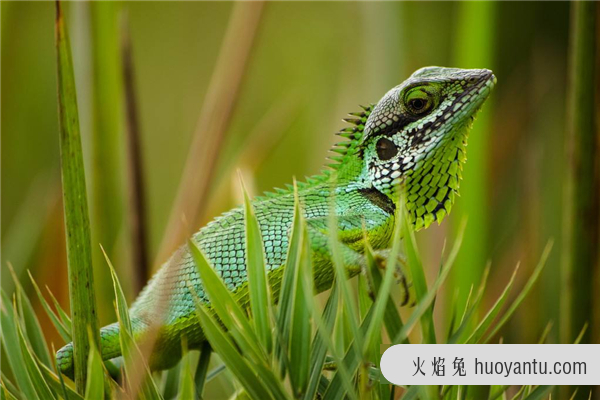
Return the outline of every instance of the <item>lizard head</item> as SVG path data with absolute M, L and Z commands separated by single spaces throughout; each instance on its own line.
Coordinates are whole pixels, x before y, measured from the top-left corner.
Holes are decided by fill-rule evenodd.
M 467 136 L 475 116 L 495 85 L 496 79 L 490 70 L 482 69 L 462 69 L 435 67 L 427 67 L 418 70 L 402 84 L 392 89 L 373 107 L 364 124 L 364 132 L 357 147 L 362 150 L 362 181 L 396 201 L 399 188 L 405 191 L 408 216 L 416 229 L 427 227 L 434 221 L 440 222 L 449 212 L 459 188 L 462 164 L 466 159 L 465 151 Z

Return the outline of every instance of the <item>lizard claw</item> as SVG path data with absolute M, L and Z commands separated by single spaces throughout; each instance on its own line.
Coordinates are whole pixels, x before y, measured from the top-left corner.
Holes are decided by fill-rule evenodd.
M 406 306 L 411 301 L 411 293 L 410 289 L 411 285 L 407 280 L 406 276 L 403 271 L 403 268 L 407 267 L 407 259 L 402 255 L 398 255 L 395 263 L 394 264 L 394 276 L 397 284 L 401 286 L 401 297 L 400 306 Z M 390 252 L 389 248 L 382 250 L 375 251 L 375 259 L 379 268 L 383 270 L 387 269 Z M 368 294 L 373 297 L 374 297 L 371 289 Z M 413 299 L 412 305 L 414 305 L 415 300 Z

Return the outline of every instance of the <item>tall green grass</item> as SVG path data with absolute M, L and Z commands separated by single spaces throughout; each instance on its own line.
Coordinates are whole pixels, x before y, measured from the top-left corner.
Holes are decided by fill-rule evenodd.
M 600 240 L 600 157 L 598 150 L 600 146 L 598 119 L 600 68 L 598 64 L 598 19 L 600 15 L 600 8 L 596 2 L 571 4 L 571 20 L 569 88 L 567 107 L 567 170 L 565 184 L 565 206 L 563 212 L 563 230 L 562 278 L 561 319 L 560 334 L 562 342 L 569 342 L 580 329 L 591 324 L 591 328 L 583 332 L 582 341 L 588 343 L 598 340 L 600 333 L 597 317 L 600 313 L 595 293 L 599 288 L 598 283 L 600 263 L 600 254 L 598 247 Z M 585 399 L 587 389 L 578 394 L 578 399 Z
M 72 324 L 72 336 L 74 348 L 75 381 L 78 392 L 84 392 L 88 353 L 90 348 L 90 337 L 95 345 L 99 345 L 99 336 L 95 298 L 90 237 L 90 229 L 83 159 L 74 75 L 68 34 L 60 2 L 56 2 L 56 41 L 57 55 L 61 169 L 62 179 L 69 276 L 69 288 Z
M 394 246 L 382 272 L 382 260 L 367 249 L 367 256 L 370 261 L 362 279 L 369 281 L 355 289 L 347 279 L 344 265 L 338 259 L 336 230 L 331 230 L 331 248 L 334 255 L 335 281 L 324 308 L 315 300 L 310 249 L 306 226 L 299 202 L 295 201 L 295 213 L 287 261 L 281 274 L 267 275 L 263 252 L 263 243 L 250 200 L 246 194 L 245 208 L 249 303 L 244 307 L 228 289 L 194 242 L 188 243 L 211 304 L 210 308 L 196 299 L 198 321 L 211 347 L 204 346 L 199 360 L 186 353 L 178 367 L 178 374 L 150 372 L 138 344 L 133 340 L 126 301 L 115 271 L 107 257 L 107 264 L 113 279 L 117 313 L 121 328 L 124 374 L 119 384 L 112 379 L 100 362 L 96 346 L 92 345 L 86 368 L 89 381 L 80 395 L 93 399 L 103 393 L 109 397 L 125 395 L 132 398 L 149 399 L 201 396 L 212 378 L 226 370 L 228 378 L 238 389 L 233 395 L 237 398 L 270 399 L 387 399 L 402 393 L 405 399 L 460 399 L 472 389 L 468 387 L 393 387 L 381 380 L 378 365 L 381 345 L 400 343 L 486 343 L 496 340 L 496 335 L 517 309 L 538 279 L 550 252 L 551 244 L 547 246 L 534 273 L 509 305 L 509 292 L 515 287 L 513 278 L 489 311 L 480 304 L 486 281 L 482 281 L 463 314 L 454 316 L 446 335 L 436 337 L 434 320 L 430 317 L 436 310 L 435 300 L 460 251 L 462 232 L 446 256 L 442 257 L 440 274 L 431 285 L 425 281 L 413 235 L 401 212 L 397 216 L 399 222 L 394 233 Z M 35 313 L 15 277 L 18 289 L 12 301 L 3 290 L 2 295 L 2 342 L 7 354 L 13 378 L 2 374 L 2 389 L 6 398 L 79 398 L 70 381 L 57 373 Z M 410 274 L 416 287 L 416 303 L 408 317 L 403 321 L 395 311 L 400 300 L 393 293 L 395 282 L 393 262 L 400 253 L 406 254 Z M 56 303 L 56 313 L 41 294 L 40 300 L 56 328 L 69 340 L 71 321 Z M 515 398 L 537 399 L 548 393 L 552 387 L 522 387 Z M 485 398 L 509 398 L 506 387 L 495 388 Z M 208 372 L 213 350 L 223 364 Z M 341 346 L 335 340 L 338 328 L 348 340 Z
M 463 309 L 471 286 L 480 280 L 488 260 L 490 245 L 488 200 L 489 170 L 490 116 L 491 104 L 494 99 L 490 99 L 479 115 L 469 135 L 468 148 L 468 160 L 462 172 L 460 201 L 456 201 L 456 207 L 453 219 L 455 229 L 459 229 L 461 221 L 454 217 L 467 215 L 469 220 L 469 230 L 465 232 L 464 251 L 459 257 L 458 261 L 463 267 L 454 271 L 452 278 L 455 285 L 458 289 L 458 306 Z M 459 2 L 454 51 L 454 63 L 462 68 L 488 68 L 494 70 L 493 47 L 495 36 L 496 3 L 491 1 Z

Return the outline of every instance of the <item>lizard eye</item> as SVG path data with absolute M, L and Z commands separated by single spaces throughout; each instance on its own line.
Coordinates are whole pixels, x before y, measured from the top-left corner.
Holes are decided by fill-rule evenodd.
M 416 111 L 419 111 L 425 108 L 427 104 L 426 100 L 420 98 L 416 98 L 410 100 L 409 104 L 412 109 Z
M 434 102 L 431 95 L 425 90 L 421 87 L 418 87 L 411 90 L 406 94 L 405 99 L 405 104 L 408 112 L 416 116 L 423 115 L 431 110 Z
M 382 138 L 377 141 L 376 148 L 377 154 L 380 160 L 385 161 L 390 159 L 394 157 L 398 153 L 398 149 L 394 143 L 388 139 Z

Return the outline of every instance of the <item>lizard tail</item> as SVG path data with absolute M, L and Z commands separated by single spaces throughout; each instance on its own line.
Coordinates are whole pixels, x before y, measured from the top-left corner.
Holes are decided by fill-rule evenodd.
M 121 350 L 119 334 L 120 329 L 118 323 L 113 323 L 100 329 L 100 337 L 102 357 L 105 361 L 116 357 L 121 356 Z M 64 374 L 71 378 L 74 376 L 73 351 L 73 346 L 72 342 L 59 349 L 56 355 L 56 358 L 59 370 Z

